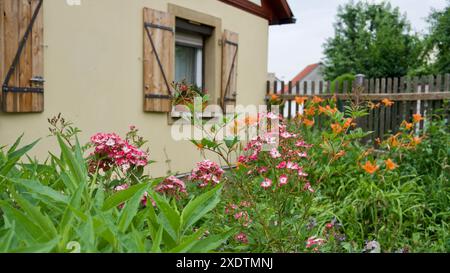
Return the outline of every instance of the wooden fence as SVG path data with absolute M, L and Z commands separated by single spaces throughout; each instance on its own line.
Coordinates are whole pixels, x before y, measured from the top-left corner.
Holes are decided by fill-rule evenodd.
M 411 77 L 370 79 L 359 77 L 353 82 L 344 82 L 340 87 L 337 82 L 333 89 L 330 81 L 306 81 L 293 83 L 275 82 L 267 82 L 267 95 L 266 100 L 270 99 L 272 94 L 278 94 L 285 102 L 283 112 L 284 117 L 290 119 L 303 111 L 303 107 L 295 102 L 296 96 L 309 97 L 316 96 L 326 98 L 336 97 L 342 111 L 343 105 L 351 101 L 361 104 L 371 102 L 378 107 L 373 108 L 367 117 L 358 120 L 358 125 L 366 131 L 373 131 L 372 138 L 381 138 L 387 133 L 393 133 L 397 132 L 403 120 L 412 121 L 412 114 L 419 113 L 426 117 L 431 117 L 436 110 L 441 109 L 449 124 L 450 114 L 449 104 L 444 102 L 450 100 L 450 74 L 443 75 L 409 78 Z M 388 99 L 394 102 L 393 106 L 387 107 L 380 102 L 384 99 Z M 420 129 L 427 125 L 424 120 L 418 124 L 416 129 Z M 320 120 L 316 123 L 320 126 Z

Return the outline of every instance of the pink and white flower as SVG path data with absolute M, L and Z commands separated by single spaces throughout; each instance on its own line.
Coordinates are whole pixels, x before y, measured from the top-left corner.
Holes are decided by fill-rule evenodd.
M 287 175 L 281 175 L 279 178 L 279 185 L 282 186 L 287 184 L 288 183 L 288 179 Z
M 169 176 L 155 188 L 155 191 L 165 194 L 173 196 L 178 198 L 182 194 L 186 194 L 186 186 L 184 182 L 178 178 L 174 176 Z
M 312 192 L 310 193 L 315 193 L 315 190 L 314 190 L 309 182 L 307 182 L 304 187 L 304 190 L 307 191 Z
M 216 163 L 209 160 L 204 160 L 204 161 L 197 163 L 197 167 L 196 168 L 192 170 L 192 172 L 190 176 L 190 180 L 196 181 L 200 182 L 199 187 L 205 187 L 211 184 L 213 185 L 218 184 L 219 184 L 223 174 L 224 174 L 224 170 Z
M 313 237 L 308 238 L 306 244 L 306 248 L 316 247 L 323 246 L 321 245 L 325 244 L 326 240 L 322 238 L 318 238 L 315 236 L 311 236 Z
M 275 159 L 278 158 L 282 157 L 281 156 L 281 155 L 277 148 L 273 148 L 270 152 L 270 156 Z
M 265 178 L 261 183 L 261 187 L 265 188 L 266 189 L 271 187 L 273 182 L 271 182 L 273 181 L 267 178 Z

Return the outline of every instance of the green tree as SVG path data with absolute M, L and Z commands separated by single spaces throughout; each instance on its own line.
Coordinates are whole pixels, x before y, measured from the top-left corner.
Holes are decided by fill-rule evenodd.
M 389 3 L 373 4 L 362 2 L 355 3 L 352 1 L 347 4 L 338 8 L 337 20 L 334 26 L 335 30 L 335 36 L 328 39 L 324 46 L 325 57 L 324 61 L 325 67 L 324 72 L 327 79 L 332 80 L 341 75 L 348 73 L 355 74 L 362 73 L 369 77 L 382 77 L 387 76 L 392 77 L 405 75 L 412 69 L 421 65 L 420 57 L 423 48 L 422 43 L 417 34 L 412 33 L 410 24 L 405 15 L 401 14 L 398 8 L 393 8 Z
M 445 9 L 440 11 L 434 9 L 429 16 L 428 21 L 430 24 L 430 34 L 426 38 L 426 43 L 425 58 L 428 62 L 427 70 L 433 73 L 450 73 L 450 1 L 448 1 L 448 5 Z

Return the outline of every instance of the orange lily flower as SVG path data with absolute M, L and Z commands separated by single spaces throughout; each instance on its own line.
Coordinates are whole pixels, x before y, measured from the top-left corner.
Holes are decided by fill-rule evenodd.
M 196 145 L 199 150 L 203 150 L 204 146 L 203 144 L 199 143 Z
M 347 118 L 343 126 L 344 130 L 345 129 L 349 128 L 352 124 L 353 120 L 352 118 Z
M 332 124 L 331 127 L 333 131 L 333 133 L 337 135 L 338 134 L 339 134 L 343 131 L 343 127 L 340 124 L 336 123 L 334 124 Z
M 337 153 L 336 154 L 334 158 L 337 159 L 341 158 L 342 157 L 346 154 L 346 151 L 344 150 L 342 150 Z
M 271 95 L 271 100 L 273 101 L 278 100 L 278 95 L 274 94 Z
M 409 130 L 413 128 L 413 123 L 409 123 L 405 121 L 403 121 L 402 124 L 403 127 L 404 125 L 405 129 Z
M 317 96 L 314 96 L 312 102 L 313 100 L 313 103 L 317 104 L 322 102 L 325 101 L 321 98 Z
M 332 114 L 333 114 L 337 112 L 338 110 L 336 107 L 332 108 L 328 105 L 327 104 L 326 109 Z
M 314 116 L 316 111 L 316 108 L 313 106 L 310 107 L 306 109 L 305 110 L 306 115 L 309 116 Z
M 245 118 L 245 124 L 248 125 L 252 125 L 257 123 L 257 119 L 258 118 L 249 116 Z
M 381 144 L 381 139 L 380 138 L 376 138 L 375 141 L 376 144 L 379 145 Z
M 395 135 L 394 135 L 390 137 L 389 136 L 388 142 L 391 147 L 395 147 L 399 146 L 399 143 L 397 137 L 401 134 L 399 133 Z
M 411 141 L 411 145 L 414 146 L 415 146 L 421 143 L 422 142 L 422 138 L 414 136 Z
M 393 170 L 397 168 L 398 166 L 398 165 L 394 163 L 391 159 L 387 159 L 386 161 L 385 159 L 385 163 L 388 170 Z
M 296 103 L 299 104 L 304 104 L 304 102 L 309 98 L 305 97 L 301 97 L 297 96 L 295 98 Z
M 376 165 L 369 161 L 367 161 L 364 166 L 361 167 L 366 171 L 366 172 L 370 174 L 374 174 L 379 168 L 380 167 Z
M 325 107 L 319 106 L 319 113 L 322 114 L 322 113 L 326 114 L 327 113 L 327 109 Z
M 420 113 L 417 113 L 413 115 L 413 119 L 414 123 L 418 123 L 423 120 L 424 120 L 424 119 Z
M 368 107 L 372 110 L 380 107 L 380 103 L 374 104 L 373 102 L 369 101 L 368 103 Z
M 305 118 L 303 121 L 303 125 L 304 124 L 309 127 L 312 127 L 315 123 L 315 121 L 314 120 L 310 120 Z
M 382 100 L 382 102 L 386 107 L 390 107 L 390 106 L 394 105 L 394 102 L 386 98 Z

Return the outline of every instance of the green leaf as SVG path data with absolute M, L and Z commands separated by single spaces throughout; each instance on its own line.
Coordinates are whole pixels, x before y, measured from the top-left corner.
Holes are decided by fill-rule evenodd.
M 173 208 L 171 206 L 167 200 L 156 193 L 152 191 L 148 192 L 155 202 L 160 212 L 159 217 L 160 222 L 164 227 L 167 233 L 176 241 L 178 241 L 181 222 L 180 216 L 178 212 Z
M 161 251 L 160 247 L 162 239 L 162 237 L 164 229 L 162 225 L 161 225 L 158 230 L 155 237 L 153 238 L 152 239 L 152 245 L 151 252 L 154 253 L 160 253 Z
M 190 201 L 186 206 L 183 211 L 181 216 L 183 225 L 182 230 L 185 231 L 194 224 L 206 214 L 210 211 L 216 207 L 220 200 L 220 196 L 222 185 L 220 185 L 209 191 Z
M 171 249 L 169 252 L 170 253 L 185 253 L 189 251 L 196 243 L 199 239 L 204 233 L 206 229 L 205 227 L 202 227 L 193 234 L 189 236 L 184 237 L 181 243 L 176 246 L 176 247 Z
M 148 187 L 149 183 L 141 183 L 143 184 L 138 184 L 131 187 L 125 190 L 119 191 L 114 194 L 105 200 L 102 210 L 106 211 L 112 208 L 116 207 L 125 202 L 131 198 L 139 191 L 140 191 L 145 188 Z
M 233 148 L 239 141 L 239 139 L 236 135 L 235 137 L 226 137 L 225 136 L 224 141 L 226 145 L 229 149 Z
M 130 224 L 135 216 L 137 212 L 143 196 L 145 192 L 148 188 L 148 183 L 144 183 L 145 186 L 140 188 L 135 193 L 126 203 L 124 209 L 123 207 L 122 212 L 119 219 L 118 227 L 121 232 L 125 232 L 128 228 Z
M 219 235 L 213 235 L 209 236 L 206 238 L 199 241 L 191 248 L 189 252 L 194 253 L 204 253 L 209 252 L 218 248 L 219 247 L 228 240 L 228 238 L 236 233 L 236 229 L 231 229 Z
M 39 226 L 43 234 L 47 236 L 45 237 L 50 240 L 58 236 L 57 231 L 54 225 L 49 216 L 45 215 L 41 213 L 39 207 L 34 206 L 21 196 L 15 192 L 15 189 L 11 190 L 11 194 L 18 204 L 24 211 L 31 220 Z
M 40 140 L 37 140 L 32 143 L 23 147 L 19 150 L 8 153 L 8 158 L 6 162 L 0 168 L 0 176 L 6 176 L 9 172 L 15 165 L 20 159 L 23 155 L 30 151 L 39 141 Z
M 24 135 L 25 134 L 23 134 L 19 136 L 15 142 L 10 148 L 7 152 L 8 155 L 13 153 L 16 149 L 20 143 Z
M 30 190 L 34 193 L 48 197 L 57 202 L 65 203 L 66 205 L 69 201 L 69 198 L 66 196 L 56 191 L 49 187 L 42 185 L 40 182 L 32 180 L 20 179 L 11 179 L 11 181 L 24 187 Z
M 27 247 L 15 249 L 15 250 L 10 251 L 10 253 L 48 253 L 52 251 L 56 246 L 58 242 L 58 239 L 56 238 L 52 240 L 45 243 L 32 245 Z
M 7 231 L 0 239 L 0 253 L 5 253 L 9 252 L 13 239 L 15 236 L 15 225 L 13 222 L 12 226 Z
M 70 230 L 72 229 L 72 225 L 71 225 L 74 218 L 74 214 L 73 210 L 78 209 L 81 207 L 81 200 L 82 192 L 84 191 L 86 183 L 82 183 L 76 191 L 72 196 L 68 206 L 67 206 L 65 211 L 62 217 L 58 228 L 60 232 L 62 235 L 62 239 L 60 243 L 59 248 L 60 250 L 66 246 L 64 245 L 68 242 L 70 234 Z
M 79 157 L 79 153 L 81 153 L 81 149 L 79 145 L 76 145 L 75 150 L 75 154 L 64 142 L 64 141 L 60 135 L 57 136 L 59 144 L 63 157 L 65 163 L 68 167 L 73 178 L 75 184 L 86 183 L 87 181 L 87 173 L 85 170 L 85 161 Z
M 6 202 L 0 200 L 0 207 L 3 213 L 3 217 L 10 219 L 15 221 L 16 229 L 16 234 L 18 237 L 18 239 L 22 239 L 31 242 L 38 242 L 45 241 L 43 234 L 40 228 L 23 213 Z

